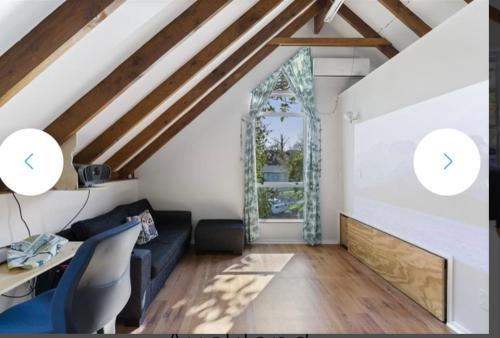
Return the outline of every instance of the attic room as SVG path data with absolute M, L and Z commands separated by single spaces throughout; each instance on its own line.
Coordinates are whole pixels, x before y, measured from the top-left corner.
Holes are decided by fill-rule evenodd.
M 498 30 L 500 10 L 485 0 L 47 0 L 0 1 L 0 328 L 0 333 L 227 334 L 415 334 L 493 333 L 498 281 L 490 284 L 490 257 L 500 238 L 496 209 L 499 129 L 499 47 L 489 41 L 489 30 Z

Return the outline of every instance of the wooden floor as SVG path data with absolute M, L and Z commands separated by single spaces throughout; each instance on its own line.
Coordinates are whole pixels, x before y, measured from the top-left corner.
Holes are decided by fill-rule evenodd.
M 145 322 L 140 328 L 117 327 L 117 332 L 125 333 L 293 333 L 449 333 L 446 326 L 362 264 L 341 247 L 336 245 L 328 245 L 313 247 L 302 245 L 255 245 L 248 248 L 242 256 L 218 255 L 195 256 L 192 252 L 187 254 L 171 275 L 164 287 L 149 308 Z

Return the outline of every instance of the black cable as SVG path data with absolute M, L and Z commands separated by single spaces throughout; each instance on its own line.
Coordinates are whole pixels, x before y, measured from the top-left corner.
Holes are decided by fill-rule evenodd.
M 60 231 L 62 231 L 68 227 L 68 226 L 72 224 L 72 223 L 80 214 L 83 211 L 87 204 L 89 200 L 91 190 L 89 188 L 88 193 L 86 199 L 83 205 L 80 209 L 71 220 L 67 223 L 66 224 Z
M 30 295 L 34 292 L 34 288 L 31 286 L 30 285 L 30 290 L 26 294 L 18 296 L 12 296 L 3 294 L 0 296 L 7 298 L 15 299 L 22 298 L 26 297 Z
M 13 191 L 12 195 L 18 207 L 19 215 L 28 233 L 28 237 L 31 237 L 31 232 L 29 227 L 25 219 L 24 218 L 21 205 L 17 197 Z M 36 284 L 36 278 L 32 281 L 30 281 L 29 286 L 30 289 L 29 292 L 23 295 L 17 296 L 11 296 L 3 294 L 0 295 L 3 297 L 16 299 L 19 298 L 23 298 L 28 296 L 34 293 Z
M 13 296 L 2 294 L 0 295 L 3 297 L 14 299 L 23 298 L 28 296 L 35 292 L 36 284 L 36 277 L 29 285 L 30 290 L 26 294 L 18 296 Z M 77 213 L 75 215 L 60 231 L 64 230 L 67 227 L 77 218 L 84 209 L 88 203 L 90 196 L 90 190 L 89 188 L 88 193 L 86 199 L 84 203 Z M 14 192 L 12 192 L 12 194 L 18 206 L 20 217 L 24 224 L 28 232 L 29 236 L 31 236 L 31 232 L 26 221 L 24 219 L 21 206 L 18 199 Z
M 4 294 L 1 294 L 2 297 L 13 299 L 17 299 L 26 297 L 32 294 L 35 296 L 35 291 L 37 278 L 36 277 L 31 281 L 29 283 L 29 290 L 26 294 L 18 296 L 12 296 Z
M 28 233 L 28 237 L 31 237 L 31 232 L 29 227 L 27 223 L 24 218 L 21 205 L 17 197 L 13 191 L 12 194 L 12 195 L 15 200 L 17 204 L 20 218 L 24 224 L 25 227 Z

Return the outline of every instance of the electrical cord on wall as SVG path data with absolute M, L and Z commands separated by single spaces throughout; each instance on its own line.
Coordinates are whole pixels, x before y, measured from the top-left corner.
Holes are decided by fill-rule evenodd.
M 29 282 L 29 291 L 25 294 L 17 296 L 14 296 L 3 294 L 0 296 L 7 298 L 15 299 L 22 298 L 26 297 L 32 294 L 34 294 L 36 285 L 36 278 Z M 32 236 L 31 235 L 31 231 L 25 219 L 23 214 L 21 205 L 17 197 L 13 191 L 12 195 L 17 205 L 20 218 L 26 229 L 28 233 L 28 237 Z
M 72 223 L 80 214 L 84 209 L 88 203 L 91 191 L 89 188 L 88 193 L 86 199 L 84 203 L 77 213 L 76 213 L 74 217 L 63 226 L 65 227 L 62 227 L 60 231 L 61 231 L 65 230 L 68 226 L 72 224 Z
M 36 280 L 36 276 L 34 279 L 28 282 L 29 284 L 29 291 L 25 294 L 16 296 L 3 294 L 1 296 L 6 298 L 15 299 L 24 298 L 32 294 L 35 296 Z
M 18 299 L 26 297 L 32 294 L 35 295 L 36 283 L 36 277 L 29 282 L 29 291 L 22 295 L 17 296 L 11 295 L 1 294 L 2 297 L 14 299 Z M 19 214 L 22 221 L 25 226 L 29 236 L 31 236 L 31 231 L 27 223 L 24 218 L 21 205 L 17 197 L 13 191 L 12 195 L 14 198 L 18 207 Z M 78 211 L 70 220 L 61 230 L 61 231 L 68 227 L 80 214 L 84 209 L 88 203 L 90 196 L 90 190 L 89 188 L 87 196 L 83 205 Z
M 28 237 L 32 236 L 31 235 L 31 232 L 29 227 L 25 219 L 24 218 L 21 205 L 17 197 L 13 191 L 12 194 L 12 195 L 17 205 L 19 213 L 20 218 L 24 225 L 28 233 Z

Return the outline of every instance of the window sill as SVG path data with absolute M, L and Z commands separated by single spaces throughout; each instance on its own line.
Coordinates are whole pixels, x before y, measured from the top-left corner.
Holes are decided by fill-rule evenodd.
M 303 223 L 303 219 L 259 219 L 259 223 Z

